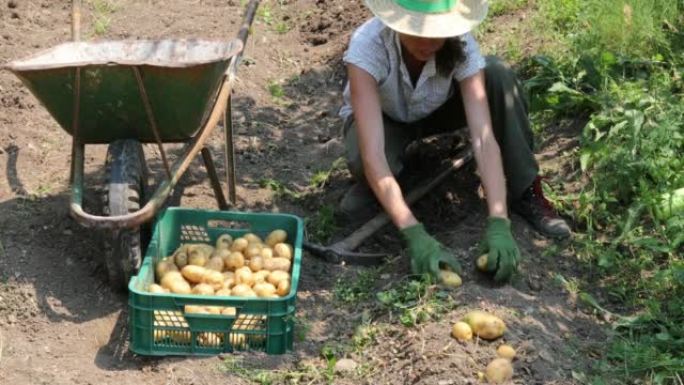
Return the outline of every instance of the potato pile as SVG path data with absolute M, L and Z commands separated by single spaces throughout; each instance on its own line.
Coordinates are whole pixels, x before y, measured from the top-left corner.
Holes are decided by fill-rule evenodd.
M 156 282 L 149 286 L 148 291 L 154 293 L 194 294 L 195 295 L 276 298 L 288 295 L 291 287 L 291 277 L 290 273 L 294 255 L 293 246 L 287 243 L 287 234 L 284 230 L 278 229 L 273 231 L 263 240 L 253 232 L 234 239 L 228 234 L 222 234 L 217 240 L 214 246 L 207 244 L 182 244 L 173 254 L 159 261 L 155 267 Z M 230 312 L 230 308 L 213 309 L 204 305 L 198 309 L 191 308 L 190 312 L 221 314 L 225 311 Z
M 468 313 L 458 322 L 455 323 L 452 328 L 452 336 L 462 342 L 470 341 L 474 335 L 486 340 L 494 340 L 502 336 L 506 330 L 506 324 L 499 318 L 483 311 L 476 310 Z M 509 345 L 503 344 L 498 347 L 496 352 L 497 358 L 492 360 L 481 375 L 490 383 L 495 384 L 501 384 L 510 380 L 513 375 L 513 367 L 511 363 L 516 355 L 515 349 Z

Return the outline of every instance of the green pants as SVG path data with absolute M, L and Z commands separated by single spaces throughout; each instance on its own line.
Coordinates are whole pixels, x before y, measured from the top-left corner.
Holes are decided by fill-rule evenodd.
M 486 88 L 494 133 L 502 154 L 502 160 L 509 198 L 516 199 L 530 186 L 538 174 L 539 169 L 533 153 L 533 138 L 528 117 L 528 107 L 523 88 L 512 70 L 499 59 L 495 57 L 487 57 L 485 70 Z M 396 175 L 402 172 L 406 148 L 414 140 L 439 133 L 447 132 L 467 126 L 463 103 L 459 87 L 455 85 L 455 92 L 451 99 L 425 119 L 411 123 L 400 123 L 383 116 L 385 136 L 385 154 L 392 173 Z M 351 116 L 344 124 L 344 136 L 347 162 L 352 175 L 359 181 L 365 181 L 362 161 L 360 155 L 354 121 Z

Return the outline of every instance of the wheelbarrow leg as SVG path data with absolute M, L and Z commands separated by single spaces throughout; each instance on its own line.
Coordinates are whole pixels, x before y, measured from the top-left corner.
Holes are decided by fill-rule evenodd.
M 202 157 L 207 171 L 208 176 L 216 198 L 218 206 L 220 210 L 228 210 L 229 207 L 227 203 L 224 195 L 222 189 L 211 153 L 208 147 L 203 147 L 201 150 Z

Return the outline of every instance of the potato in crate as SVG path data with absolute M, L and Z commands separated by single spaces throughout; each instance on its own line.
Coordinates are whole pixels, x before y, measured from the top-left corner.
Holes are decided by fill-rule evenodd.
M 264 351 L 269 354 L 281 354 L 292 349 L 296 292 L 300 272 L 303 231 L 302 220 L 294 215 L 274 213 L 247 213 L 179 208 L 169 208 L 162 213 L 155 223 L 153 235 L 140 271 L 129 283 L 130 351 L 143 355 L 205 355 L 242 350 Z

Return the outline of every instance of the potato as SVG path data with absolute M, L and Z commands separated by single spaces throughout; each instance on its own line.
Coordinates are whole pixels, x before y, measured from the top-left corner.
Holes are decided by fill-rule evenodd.
M 516 357 L 516 352 L 514 348 L 509 345 L 505 344 L 503 344 L 497 348 L 497 355 L 498 357 L 507 359 L 512 360 Z
M 452 328 L 452 336 L 460 341 L 467 341 L 472 339 L 473 333 L 471 327 L 467 323 L 458 321 L 454 324 Z
M 254 276 L 250 268 L 246 266 L 244 266 L 235 271 L 235 281 L 238 285 L 240 284 L 244 284 L 251 287 L 255 282 Z
M 268 282 L 268 278 L 271 273 L 270 271 L 266 270 L 260 270 L 253 274 L 255 275 L 254 276 L 255 284 L 257 283 Z
M 201 266 L 203 267 L 206 263 L 208 259 L 206 255 L 200 250 L 196 249 L 194 249 L 189 252 L 188 257 L 188 264 L 190 265 Z
M 155 283 L 152 284 L 151 283 L 148 289 L 148 292 L 153 293 L 166 293 L 167 291 L 166 289 L 159 285 Z
M 231 278 L 224 278 L 223 284 L 221 285 L 221 289 L 230 289 L 236 284 L 235 281 L 234 277 L 229 277 Z
M 196 244 L 192 244 L 188 246 L 188 250 L 192 251 L 193 250 L 197 250 L 201 252 L 207 258 L 214 253 L 214 247 L 210 245 L 202 243 L 198 243 Z
M 179 344 L 183 344 L 185 345 L 190 344 L 191 340 L 191 332 L 189 331 L 168 331 L 168 335 L 172 340 L 174 343 Z
M 202 279 L 208 270 L 203 267 L 191 264 L 189 264 L 181 269 L 181 273 L 184 278 L 188 281 L 192 283 L 198 283 L 202 282 Z
M 213 270 L 218 272 L 222 272 L 224 268 L 224 260 L 219 256 L 215 256 L 210 258 L 204 267 L 207 269 Z
M 262 247 L 258 244 L 251 243 L 248 246 L 244 251 L 243 253 L 245 257 L 245 258 L 250 259 L 261 254 L 261 251 Z
M 222 315 L 235 316 L 236 314 L 236 308 L 234 307 L 226 307 L 222 309 L 221 313 Z
M 241 252 L 246 249 L 250 242 L 246 239 L 241 237 L 236 239 L 235 239 L 231 245 L 230 248 L 231 251 L 237 251 Z
M 188 257 L 187 253 L 183 250 L 182 251 L 175 253 L 173 257 L 175 265 L 180 269 L 188 264 Z
M 221 334 L 212 332 L 202 332 L 197 335 L 197 342 L 200 346 L 211 347 L 217 347 L 222 344 L 223 338 Z
M 179 294 L 191 294 L 191 287 L 189 283 L 184 280 L 174 280 L 170 285 L 169 289 L 172 293 Z
M 165 330 L 155 329 L 153 334 L 154 336 L 154 341 L 156 342 L 160 342 L 167 338 L 168 336 L 167 331 Z
M 290 274 L 287 272 L 278 270 L 276 271 L 271 272 L 267 278 L 267 282 L 268 282 L 274 285 L 277 285 L 279 281 L 286 280 L 290 281 Z
M 247 233 L 242 236 L 242 238 L 246 239 L 249 243 L 259 243 L 259 244 L 263 243 L 262 239 L 257 235 L 253 233 Z
M 487 264 L 488 254 L 484 254 L 479 257 L 478 258 L 476 261 L 477 268 L 482 271 L 487 271 Z
M 155 271 L 156 275 L 158 281 L 161 281 L 165 274 L 171 271 L 178 271 L 177 267 L 172 261 L 167 258 L 158 261 L 155 267 Z
M 216 297 L 217 296 L 229 296 L 231 295 L 231 291 L 230 288 L 222 288 L 215 292 Z
M 211 285 L 204 283 L 199 283 L 192 288 L 192 294 L 203 295 L 214 295 L 215 291 L 212 285 Z
M 485 372 L 485 376 L 488 382 L 495 384 L 501 384 L 508 381 L 512 379 L 513 373 L 513 368 L 511 364 L 510 360 L 503 358 L 498 358 L 490 362 L 487 367 Z
M 221 234 L 217 239 L 215 248 L 219 250 L 222 249 L 229 249 L 232 243 L 233 243 L 233 239 L 231 235 L 227 234 Z
M 177 280 L 179 280 L 184 281 L 183 277 L 180 272 L 174 271 L 165 274 L 160 283 L 163 288 L 170 289 L 171 285 L 171 283 Z
M 238 284 L 232 288 L 231 292 L 233 296 L 242 297 L 255 297 L 257 296 L 251 288 L 251 287 L 245 284 Z
M 253 290 L 259 297 L 268 297 L 273 295 L 276 294 L 276 288 L 273 284 L 269 283 L 258 283 L 254 285 Z
M 482 311 L 475 310 L 468 313 L 463 317 L 462 321 L 468 323 L 473 331 L 473 333 L 481 338 L 488 340 L 492 340 L 502 336 L 506 329 L 505 323 L 500 318 Z
M 285 296 L 289 294 L 290 290 L 290 281 L 288 280 L 283 280 L 277 283 L 276 288 L 277 286 L 276 294 L 280 296 Z
M 249 263 L 249 267 L 253 272 L 257 272 L 263 269 L 263 267 L 264 261 L 262 257 L 258 255 L 255 256 L 250 259 Z
M 206 306 L 206 307 L 208 314 L 221 314 L 222 307 L 220 306 Z
M 222 288 L 224 282 L 224 278 L 223 274 L 217 271 L 211 270 L 207 270 L 203 276 L 202 275 L 201 283 L 210 284 L 214 290 L 218 290 Z
M 285 243 L 279 243 L 273 246 L 273 251 L 274 257 L 278 257 L 285 258 L 289 260 L 293 259 L 293 250 L 291 246 Z
M 263 248 L 262 249 L 260 255 L 265 259 L 273 258 L 274 255 L 273 250 L 273 249 L 269 247 L 265 247 Z
M 224 260 L 225 269 L 233 271 L 237 270 L 245 265 L 245 258 L 241 252 L 235 251 L 237 252 L 233 252 L 226 258 Z
M 185 313 L 194 314 L 208 314 L 208 312 L 205 306 L 197 305 L 191 305 L 189 304 L 184 306 L 184 311 Z
M 266 237 L 265 242 L 268 246 L 273 247 L 277 244 L 279 243 L 283 243 L 285 242 L 287 238 L 287 234 L 284 230 L 280 229 L 277 229 L 273 231 Z
M 462 285 L 462 280 L 460 276 L 456 273 L 452 271 L 446 270 L 440 270 L 440 282 L 446 286 L 452 288 L 456 288 Z
M 265 259 L 264 262 L 264 270 L 275 271 L 277 270 L 289 272 L 291 264 L 290 260 L 280 257 L 273 257 L 275 258 Z

